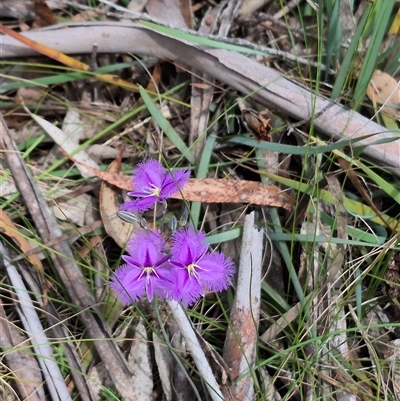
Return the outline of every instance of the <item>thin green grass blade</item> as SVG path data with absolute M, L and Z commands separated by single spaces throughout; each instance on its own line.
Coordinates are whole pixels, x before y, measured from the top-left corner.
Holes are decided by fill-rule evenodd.
M 165 35 L 182 40 L 186 40 L 186 41 L 199 44 L 204 46 L 232 51 L 240 53 L 250 54 L 257 55 L 266 55 L 267 53 L 255 50 L 241 46 L 220 42 L 215 40 L 209 39 L 192 34 L 184 32 L 174 29 L 159 25 L 148 21 L 140 20 L 141 24 Z
M 400 46 L 399 33 L 396 38 L 393 40 L 395 41 L 393 45 L 390 49 L 389 52 L 394 55 L 390 57 L 391 61 L 391 62 L 387 67 L 386 71 L 389 75 L 393 76 L 398 69 L 399 69 L 400 51 Z
M 375 225 L 373 233 L 366 232 L 351 226 L 347 226 L 348 235 L 354 238 L 357 238 L 359 242 L 371 244 L 371 246 L 379 246 L 383 244 L 387 240 L 387 236 L 386 231 L 382 226 Z M 332 227 L 332 229 L 336 229 L 336 220 L 322 212 L 321 212 L 319 216 L 322 222 Z
M 235 136 L 229 139 L 228 142 L 236 143 L 260 149 L 263 149 L 286 154 L 301 155 L 312 155 L 335 151 L 341 148 L 356 144 L 356 143 L 374 136 L 379 135 L 379 133 L 375 133 L 353 139 L 341 140 L 329 145 L 324 144 L 320 145 L 312 146 L 308 144 L 304 147 L 300 146 L 287 145 L 279 143 L 264 141 L 259 142 L 252 138 L 241 136 Z M 375 143 L 370 144 L 385 143 L 395 141 L 399 138 L 394 137 L 392 138 L 381 138 Z M 310 137 L 310 139 L 316 140 L 316 137 Z
M 29 156 L 31 152 L 35 150 L 38 145 L 48 136 L 44 134 L 43 134 L 38 137 L 33 139 L 28 147 L 25 151 L 22 157 L 25 161 L 28 156 Z M 25 144 L 26 146 L 26 141 L 25 143 L 18 145 L 18 147 L 17 148 L 21 151 Z
M 191 164 L 195 164 L 195 158 L 188 146 L 185 143 L 162 114 L 146 91 L 143 87 L 139 87 L 139 91 L 142 98 L 148 110 L 159 126 L 163 130 L 165 134 L 171 141 L 181 153 Z
M 272 299 L 280 308 L 281 312 L 285 312 L 289 310 L 291 306 L 283 299 L 279 293 L 264 280 L 261 284 L 261 287 L 263 291 L 265 291 L 268 295 L 268 297 Z
M 242 234 L 243 230 L 242 227 L 237 227 L 232 229 L 215 234 L 209 235 L 206 238 L 206 242 L 211 245 L 223 243 L 229 241 L 240 238 Z
M 295 270 L 294 266 L 292 262 L 292 258 L 288 247 L 285 242 L 277 242 L 277 246 L 279 250 L 287 268 L 289 276 L 294 288 L 299 301 L 303 304 L 305 297 L 303 290 Z M 271 218 L 273 226 L 273 229 L 267 227 L 267 235 L 269 235 L 271 230 L 278 234 L 283 234 L 283 230 L 277 210 L 275 207 L 269 207 L 269 214 Z M 257 148 L 256 153 L 258 168 L 262 171 L 266 170 L 265 160 L 261 151 Z M 261 174 L 260 177 L 262 183 L 267 183 L 266 175 Z
M 377 184 L 377 186 L 398 203 L 400 204 L 400 193 L 399 189 L 395 187 L 373 171 L 358 160 L 354 160 L 347 158 L 355 165 L 364 171 L 367 176 L 373 181 Z
M 312 236 L 305 234 L 279 233 L 274 233 L 270 232 L 268 235 L 271 240 L 276 241 L 284 241 L 288 242 L 297 241 L 303 243 L 322 243 L 322 244 L 327 242 L 326 236 L 320 235 Z M 374 242 L 368 242 L 353 240 L 345 240 L 340 238 L 332 237 L 329 238 L 330 243 L 339 244 L 349 245 L 353 246 L 376 247 L 384 244 L 385 238 L 383 237 L 374 237 L 370 234 L 368 235 L 374 238 Z
M 65 71 L 70 71 L 61 74 L 53 75 L 34 79 L 30 80 L 25 80 L 21 81 L 20 78 L 15 77 L 13 78 L 19 82 L 14 82 L 6 84 L 2 84 L 2 90 L 5 91 L 31 87 L 44 86 L 66 83 L 80 79 L 91 78 L 96 74 L 93 73 L 73 70 L 68 68 L 61 68 Z M 116 71 L 134 66 L 140 63 L 136 61 L 131 61 L 133 62 L 122 63 L 101 67 L 96 71 L 97 74 L 101 74 L 112 73 Z M 12 79 L 13 77 L 7 77 Z
M 356 58 L 355 54 L 358 49 L 359 43 L 368 20 L 370 12 L 372 7 L 370 3 L 368 3 L 361 18 L 357 26 L 355 33 L 343 59 L 341 66 L 336 78 L 333 88 L 332 87 L 331 99 L 337 99 L 341 94 L 345 87 L 346 81 L 350 80 L 350 76 L 352 75 L 350 71 L 354 62 Z
M 327 76 L 330 66 L 336 66 L 340 57 L 341 43 L 342 34 L 341 27 L 340 17 L 339 12 L 339 8 L 340 2 L 336 1 L 330 14 L 329 24 L 328 29 L 328 37 L 325 43 L 326 52 L 325 65 L 326 70 L 325 75 Z
M 383 39 L 388 28 L 389 19 L 390 19 L 395 0 L 378 0 L 373 3 L 373 28 L 366 54 L 363 60 L 362 66 L 354 93 L 353 99 L 358 104 L 362 102 L 367 88 L 375 70 Z
M 201 157 L 198 169 L 196 174 L 197 178 L 206 178 L 210 163 L 215 143 L 217 136 L 213 133 L 208 136 Z M 194 227 L 198 227 L 199 223 L 201 208 L 201 202 L 192 202 L 191 208 L 190 217 Z

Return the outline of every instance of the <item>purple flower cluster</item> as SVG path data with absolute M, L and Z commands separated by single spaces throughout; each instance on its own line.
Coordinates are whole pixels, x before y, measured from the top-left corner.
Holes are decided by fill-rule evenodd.
M 151 301 L 154 296 L 169 300 L 173 299 L 186 305 L 191 305 L 207 291 L 222 291 L 229 287 L 234 271 L 234 266 L 231 260 L 219 252 L 208 252 L 209 245 L 205 242 L 205 232 L 196 233 L 191 227 L 178 230 L 171 237 L 171 248 L 168 254 L 166 248 L 166 243 L 160 232 L 146 230 L 137 233 L 128 243 L 127 250 L 131 256 L 122 256 L 125 263 L 115 273 L 111 281 L 110 286 L 122 302 L 126 304 L 137 301 L 145 295 Z
M 152 208 L 157 202 L 161 203 L 183 188 L 190 176 L 190 172 L 180 169 L 170 173 L 163 167 L 161 163 L 154 159 L 139 163 L 137 168 L 133 172 L 132 182 L 134 186 L 134 191 L 127 193 L 131 197 L 136 197 L 137 199 L 126 202 L 121 206 L 121 210 L 136 213 L 141 213 Z
M 136 233 L 134 237 L 130 239 L 127 245 L 129 256 L 123 256 L 124 264 L 116 270 L 110 282 L 110 286 L 124 304 L 135 302 L 146 295 L 150 302 L 156 296 L 162 299 L 181 301 L 185 306 L 194 304 L 207 291 L 222 291 L 228 288 L 235 270 L 233 262 L 220 252 L 209 252 L 209 245 L 205 242 L 205 232 L 196 232 L 193 227 L 178 229 L 171 237 L 171 247 L 167 249 L 167 242 L 159 231 L 144 230 Z M 123 205 L 122 209 L 130 211 L 139 212 L 149 209 L 157 202 L 162 202 L 181 188 L 189 178 L 189 174 L 183 170 L 179 170 L 173 173 L 168 173 L 157 160 L 150 160 L 139 164 L 133 175 L 134 191 L 129 194 L 138 198 Z

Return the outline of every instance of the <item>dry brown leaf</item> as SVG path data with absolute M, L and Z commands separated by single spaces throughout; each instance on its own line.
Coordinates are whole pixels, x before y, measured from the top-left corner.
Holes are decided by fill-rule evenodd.
M 255 136 L 258 142 L 262 140 L 267 141 L 271 141 L 271 134 L 272 128 L 270 124 L 270 119 L 265 118 L 258 112 L 254 110 L 245 108 L 247 109 L 242 109 L 242 119 L 243 123 L 248 130 Z
M 90 237 L 88 244 L 86 243 L 78 249 L 78 253 L 79 253 L 81 259 L 82 259 L 88 256 L 93 249 L 94 249 L 100 244 L 103 239 L 101 235 L 95 235 L 94 237 Z
M 35 20 L 35 25 L 38 27 L 43 27 L 57 24 L 58 22 L 52 11 L 44 0 L 35 0 L 34 3 L 34 11 L 36 15 Z
M 177 194 L 171 197 L 178 199 L 185 199 L 189 201 L 196 201 L 208 203 L 245 203 L 258 205 L 282 207 L 287 210 L 291 210 L 294 205 L 294 200 L 287 193 L 282 191 L 276 185 L 265 185 L 259 182 L 242 180 L 233 180 L 206 178 L 204 179 L 190 179 L 183 190 L 181 194 Z
M 160 63 L 156 63 L 153 70 L 152 77 L 149 82 L 147 87 L 146 90 L 156 92 L 158 87 L 161 80 L 161 74 L 162 72 Z
M 179 4 L 182 16 L 186 24 L 186 25 L 189 29 L 193 29 L 193 25 L 194 17 L 193 15 L 191 1 L 189 0 L 179 0 Z
M 18 104 L 22 102 L 22 101 L 26 104 L 33 104 L 37 105 L 42 98 L 44 97 L 43 93 L 39 90 L 35 88 L 19 88 L 14 98 L 14 102 Z
M 31 246 L 25 237 L 19 232 L 17 228 L 12 221 L 4 211 L 0 208 L 0 232 L 6 235 L 12 239 L 17 246 L 21 249 L 24 254 L 31 250 Z M 31 254 L 33 255 L 27 256 L 27 257 L 32 264 L 41 272 L 41 275 L 43 275 L 43 266 L 40 259 L 37 255 Z
M 123 221 L 116 215 L 119 210 L 118 193 L 109 182 L 103 181 L 101 186 L 99 198 L 100 202 L 100 212 L 104 225 L 104 227 L 109 236 L 122 248 L 124 248 L 128 240 L 131 236 L 135 226 L 134 224 L 130 224 Z M 120 170 L 120 159 L 117 159 L 111 163 L 108 170 L 108 175 L 116 175 Z
M 371 101 L 384 105 L 380 111 L 385 114 L 392 118 L 396 119 L 400 118 L 400 110 L 394 107 L 400 105 L 400 82 L 396 81 L 393 77 L 386 73 L 379 70 L 376 70 L 374 73 L 369 86 L 368 85 L 367 94 Z

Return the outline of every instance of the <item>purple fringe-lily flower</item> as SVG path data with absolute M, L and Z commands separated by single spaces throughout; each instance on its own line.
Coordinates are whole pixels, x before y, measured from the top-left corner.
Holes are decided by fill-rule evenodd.
M 153 299 L 154 295 L 164 299 L 167 297 L 167 291 L 172 281 L 171 266 L 168 262 L 169 256 L 164 254 L 165 242 L 160 232 L 152 231 L 141 231 L 136 233 L 134 237 L 129 240 L 127 247 L 130 256 L 121 256 L 126 263 L 116 270 L 110 284 L 111 289 L 114 291 L 123 304 L 128 304 L 137 301 L 146 294 L 149 301 Z
M 209 247 L 205 240 L 205 232 L 196 233 L 192 227 L 186 229 L 182 229 L 173 234 L 171 241 L 172 241 L 170 262 L 173 268 L 173 285 L 170 296 L 173 299 L 186 305 L 191 305 L 197 301 L 197 299 L 204 295 L 204 290 L 219 292 L 228 288 L 235 270 L 232 260 L 219 252 L 207 253 Z
M 134 191 L 128 192 L 128 196 L 138 198 L 121 204 L 121 210 L 137 213 L 141 213 L 152 208 L 157 202 L 161 203 L 182 189 L 190 177 L 190 172 L 183 169 L 179 169 L 173 172 L 167 172 L 160 162 L 154 159 L 149 160 L 139 163 L 137 167 L 133 172 L 132 182 L 134 187 Z

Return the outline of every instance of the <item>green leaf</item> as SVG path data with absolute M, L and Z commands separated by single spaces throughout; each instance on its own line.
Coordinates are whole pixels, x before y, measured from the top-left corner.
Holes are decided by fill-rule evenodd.
M 356 53 L 358 49 L 360 39 L 362 35 L 368 20 L 369 12 L 371 8 L 371 4 L 367 3 L 366 7 L 362 16 L 357 25 L 357 27 L 351 42 L 347 50 L 342 62 L 333 87 L 331 95 L 331 99 L 336 99 L 340 96 L 346 85 L 346 81 L 350 80 L 351 73 L 351 69 L 357 57 Z
M 192 34 L 184 32 L 174 29 L 159 25 L 148 21 L 140 20 L 139 22 L 145 26 L 150 28 L 165 35 L 182 40 L 186 40 L 186 41 L 199 44 L 204 46 L 238 52 L 239 53 L 251 54 L 256 55 L 266 55 L 266 52 L 262 52 L 241 46 L 220 42 L 215 40 L 209 39 Z
M 286 145 L 278 143 L 263 141 L 259 142 L 255 139 L 242 136 L 235 136 L 229 139 L 228 142 L 236 143 L 260 149 L 264 149 L 286 154 L 301 155 L 311 155 L 320 154 L 337 150 L 341 148 L 349 146 L 368 138 L 378 135 L 378 132 L 353 139 L 341 140 L 329 145 L 324 145 L 310 146 L 312 145 L 300 146 Z M 399 138 L 384 138 L 385 142 L 396 141 Z M 378 140 L 382 142 L 382 139 Z
M 367 47 L 365 56 L 363 58 L 362 66 L 354 93 L 354 101 L 358 104 L 362 102 L 367 88 L 371 80 L 373 74 L 377 66 L 377 62 L 382 44 L 382 42 L 388 28 L 389 19 L 390 19 L 395 0 L 376 0 L 373 5 L 373 22 L 372 20 L 373 30 L 370 36 L 370 41 Z
M 199 178 L 206 178 L 210 163 L 215 142 L 217 137 L 215 133 L 211 133 L 208 137 L 205 144 L 201 157 L 196 177 Z M 191 210 L 190 214 L 192 222 L 195 227 L 198 227 L 200 215 L 201 207 L 201 202 L 193 202 L 191 206 Z

